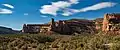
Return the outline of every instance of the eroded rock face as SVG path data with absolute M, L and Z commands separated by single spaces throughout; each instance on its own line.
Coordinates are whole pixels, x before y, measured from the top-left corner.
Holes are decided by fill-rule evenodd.
M 95 30 L 95 25 L 93 21 L 87 20 L 82 21 L 84 20 L 78 20 L 80 21 L 72 21 L 68 23 L 70 24 L 68 24 L 71 28 L 74 33 L 80 33 L 78 34 L 86 33 L 90 33 L 90 34 L 95 32 L 96 28 Z
M 94 24 L 93 20 L 80 19 L 76 19 L 64 20 L 54 21 L 53 17 L 51 21 L 51 22 L 47 24 L 28 24 L 23 26 L 23 28 L 22 32 L 29 33 L 41 33 L 52 34 L 52 32 L 56 32 L 62 34 L 68 34 L 79 33 L 77 34 L 86 33 L 95 33 L 96 29 L 95 26 L 95 22 Z
M 86 33 L 94 33 L 96 29 L 95 30 L 95 25 L 93 21 L 89 20 L 85 20 L 84 18 L 84 20 L 80 19 L 74 19 L 70 20 L 61 20 L 57 22 L 55 22 L 55 27 L 54 25 L 55 29 L 52 30 L 61 34 L 68 34 L 79 33 L 77 34 Z
M 63 34 L 67 34 L 72 33 L 70 27 L 69 27 L 67 22 L 65 21 L 60 20 L 57 22 L 55 22 L 55 26 L 54 24 L 52 31 L 59 32 L 57 33 Z
M 120 28 L 120 14 L 116 14 L 112 13 L 114 14 L 105 14 L 104 17 L 102 30 L 103 31 L 107 32 L 110 31 L 117 32 L 115 31 L 119 32 Z
M 96 26 L 96 30 L 102 30 L 103 22 L 103 18 L 98 18 L 94 20 Z

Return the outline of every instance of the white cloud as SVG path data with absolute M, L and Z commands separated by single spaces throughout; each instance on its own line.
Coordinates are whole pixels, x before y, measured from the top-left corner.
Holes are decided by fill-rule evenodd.
M 49 16 L 41 15 L 41 17 L 47 17 Z
M 78 0 L 69 0 L 70 3 L 77 4 L 79 3 Z
M 15 7 L 9 4 L 1 4 L 5 6 L 13 9 Z
M 74 13 L 69 12 L 65 12 L 61 15 L 65 16 L 69 16 L 73 14 Z
M 68 8 L 64 8 L 63 11 L 62 15 L 65 16 L 69 16 L 73 14 L 74 12 L 74 10 Z
M 30 15 L 28 13 L 24 13 L 24 15 L 27 15 L 25 16 Z
M 115 6 L 117 3 L 109 2 L 104 2 L 100 3 L 90 6 L 80 9 L 70 9 L 69 7 L 73 5 L 74 4 L 78 4 L 79 2 L 79 0 L 67 0 L 69 1 L 64 1 L 52 2 L 52 4 L 50 5 L 45 5 L 41 7 L 43 9 L 40 9 L 40 12 L 43 14 L 48 14 L 56 16 L 58 13 L 59 15 L 58 11 L 62 11 L 63 13 L 60 14 L 64 16 L 69 16 L 75 13 L 84 12 L 86 12 L 91 10 L 94 11 L 92 10 L 97 10 L 101 9 Z
M 87 7 L 80 9 L 65 9 L 70 12 L 68 13 L 69 12 L 64 12 L 63 15 L 66 16 L 73 15 L 71 14 L 82 12 L 86 12 L 92 10 L 97 10 L 105 8 L 112 7 L 116 5 L 118 3 L 108 2 L 101 2 L 103 3 L 99 3 L 92 6 Z
M 66 8 L 62 10 L 65 12 L 66 11 L 73 13 L 79 12 L 79 10 L 75 9 Z
M 12 11 L 8 9 L 4 9 L 0 8 L 0 14 L 12 14 L 13 12 Z
M 57 15 L 57 13 L 56 12 L 60 9 L 51 5 L 45 5 L 41 7 L 43 8 L 39 10 L 41 11 L 40 12 L 44 14 L 46 14 Z
M 52 5 L 55 7 L 61 8 L 65 8 L 71 6 L 71 3 L 63 1 L 59 1 L 57 2 L 52 2 Z
M 96 4 L 95 5 L 84 8 L 79 10 L 79 12 L 84 12 L 92 10 L 97 10 L 105 8 L 112 7 L 116 5 L 118 3 L 108 2 L 104 2 Z
M 67 8 L 69 7 L 73 4 L 77 4 L 78 2 L 78 0 L 70 0 L 68 1 L 64 1 L 52 2 L 52 4 L 50 5 L 45 5 L 41 7 L 43 9 L 38 10 L 43 14 L 48 14 L 56 16 L 58 11 L 60 11 L 60 9 Z

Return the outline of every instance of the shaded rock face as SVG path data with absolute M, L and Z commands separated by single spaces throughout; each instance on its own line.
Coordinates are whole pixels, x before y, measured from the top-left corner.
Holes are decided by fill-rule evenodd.
M 87 33 L 91 33 L 89 34 L 94 33 L 95 33 L 95 29 L 96 31 L 95 26 L 95 25 L 93 21 L 87 20 L 83 21 L 81 20 L 77 21 L 72 21 L 68 24 L 72 30 L 73 33 L 79 33 L 77 34 Z
M 119 32 L 120 28 L 120 14 L 105 14 L 104 17 L 103 24 L 102 31 L 109 32 L 107 31 L 117 32 L 115 31 Z
M 86 33 L 94 33 L 96 30 L 94 22 L 95 21 L 83 19 L 76 19 L 64 20 L 60 20 L 55 22 L 53 18 L 52 18 L 51 22 L 45 25 L 46 24 L 28 24 L 23 26 L 23 28 L 22 32 L 27 33 L 41 33 L 42 32 L 48 34 L 52 34 L 52 32 L 54 32 L 62 34 L 68 34 L 79 33 L 77 34 Z
M 57 22 L 55 22 L 55 24 L 53 27 L 55 28 L 51 30 L 57 32 L 59 32 L 57 33 L 64 34 L 70 34 L 71 32 L 71 30 L 67 23 L 65 21 L 61 21 L 61 20 Z
M 49 24 L 24 24 L 23 27 L 22 32 L 27 33 L 33 34 L 34 33 L 35 34 L 40 33 L 44 33 L 48 31 L 50 26 Z
M 96 29 L 95 30 L 95 25 L 93 21 L 89 20 L 77 19 L 72 19 L 70 20 L 66 20 L 55 22 L 55 27 L 54 25 L 55 29 L 53 31 L 63 34 L 68 34 L 79 33 L 77 34 L 86 33 L 94 33 Z

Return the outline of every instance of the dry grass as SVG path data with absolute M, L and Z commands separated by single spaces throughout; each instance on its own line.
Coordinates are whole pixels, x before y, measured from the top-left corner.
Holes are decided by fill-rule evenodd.
M 119 50 L 120 46 L 120 35 L 113 36 L 105 35 L 98 34 L 96 35 L 79 35 L 75 36 L 69 35 L 46 35 L 30 34 L 24 34 L 26 35 L 22 34 L 24 35 L 20 34 L 15 34 L 17 35 L 0 35 L 0 50 L 7 50 L 5 49 L 14 50 L 21 50 L 19 49 L 24 50 Z

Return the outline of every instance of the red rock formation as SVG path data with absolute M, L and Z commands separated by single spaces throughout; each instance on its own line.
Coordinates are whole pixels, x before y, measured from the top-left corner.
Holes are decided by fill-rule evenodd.
M 23 25 L 23 29 L 22 32 L 27 33 L 41 33 L 52 34 L 52 32 L 56 32 L 62 34 L 67 34 L 80 33 L 84 33 L 82 32 L 87 33 L 94 33 L 95 29 L 94 31 L 95 28 L 93 27 L 95 27 L 94 22 L 90 20 L 80 19 L 64 20 L 60 20 L 57 22 L 56 23 L 52 17 L 52 21 L 48 24 L 27 24 Z
M 103 22 L 103 18 L 98 18 L 94 20 L 96 27 L 97 30 L 102 30 Z
M 104 17 L 102 30 L 103 31 L 107 32 L 108 31 L 116 31 L 120 30 L 120 28 L 119 28 L 115 26 L 120 24 L 120 14 L 115 13 L 117 14 L 112 13 L 114 14 L 105 14 Z
M 47 31 L 48 31 L 48 29 L 50 25 L 48 24 L 24 24 L 23 27 L 22 32 L 27 33 L 33 33 L 31 34 L 35 33 L 39 33 L 42 32 L 43 33 Z

